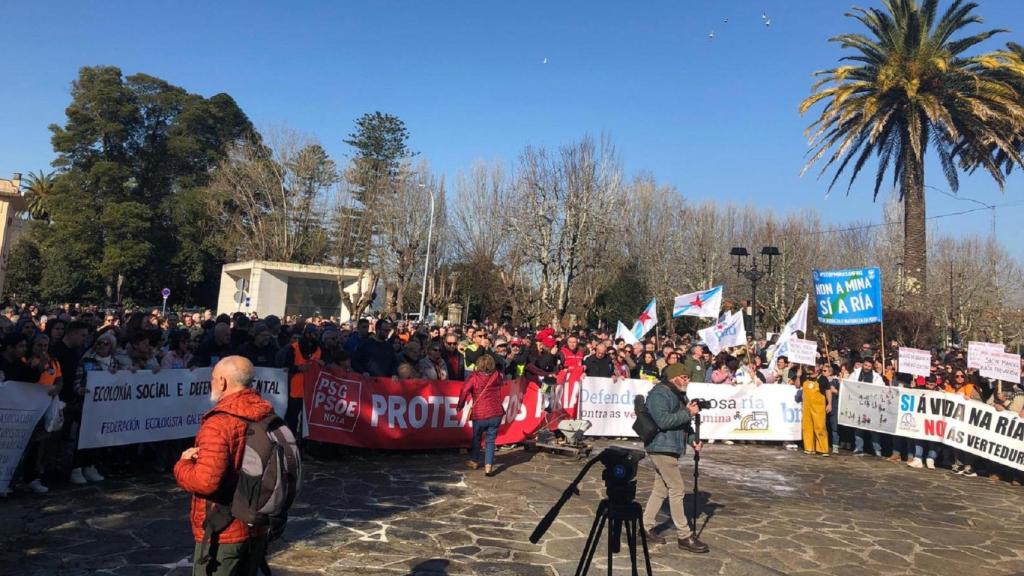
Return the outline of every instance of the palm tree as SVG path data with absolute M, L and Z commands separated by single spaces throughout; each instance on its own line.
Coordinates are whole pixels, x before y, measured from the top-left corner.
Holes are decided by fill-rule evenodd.
M 24 194 L 28 211 L 33 219 L 42 220 L 47 220 L 49 216 L 48 213 L 47 202 L 52 192 L 56 178 L 54 172 L 45 173 L 41 170 L 35 173 L 30 173 L 25 186 Z
M 1012 79 L 1024 75 L 1024 65 L 1010 50 L 967 56 L 964 52 L 1005 30 L 991 30 L 954 40 L 953 35 L 982 19 L 973 13 L 978 4 L 954 0 L 937 20 L 938 0 L 883 0 L 884 10 L 855 8 L 847 15 L 864 25 L 871 35 L 845 34 L 829 39 L 856 53 L 841 59 L 848 64 L 815 73 L 819 79 L 799 108 L 802 115 L 819 102 L 826 102 L 819 118 L 808 127 L 811 150 L 805 171 L 827 155 L 819 177 L 835 165 L 829 191 L 852 161 L 848 191 L 870 156 L 877 155 L 874 195 L 875 199 L 889 170 L 904 207 L 904 292 L 913 307 L 923 306 L 926 297 L 927 251 L 925 218 L 925 158 L 930 144 L 936 153 L 951 190 L 958 190 L 958 170 L 984 168 L 1002 189 L 1005 177 L 995 157 L 1003 154 L 1010 162 L 1021 164 L 1021 152 L 1012 143 L 1023 133 L 1024 105 Z

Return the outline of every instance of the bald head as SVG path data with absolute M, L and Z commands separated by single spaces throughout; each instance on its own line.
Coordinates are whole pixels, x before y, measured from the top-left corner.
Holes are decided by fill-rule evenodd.
M 211 376 L 211 400 L 215 403 L 224 397 L 241 391 L 251 387 L 254 374 L 254 367 L 249 360 L 241 356 L 230 356 L 222 359 L 214 366 Z

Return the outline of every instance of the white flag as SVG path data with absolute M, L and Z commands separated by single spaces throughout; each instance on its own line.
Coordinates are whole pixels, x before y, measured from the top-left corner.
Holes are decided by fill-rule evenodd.
M 742 312 L 732 313 L 726 312 L 720 320 L 714 325 L 698 331 L 699 336 L 708 347 L 712 354 L 716 355 L 723 349 L 742 345 L 746 343 L 746 336 Z
M 807 310 L 808 306 L 808 295 L 805 299 L 792 318 L 783 326 L 776 344 L 769 350 L 769 359 L 772 363 L 779 356 L 788 356 L 789 344 L 790 340 L 797 337 L 797 331 L 802 332 L 806 335 Z
M 615 336 L 615 340 L 622 339 L 628 344 L 635 344 L 639 342 L 632 330 L 629 329 L 619 320 Z

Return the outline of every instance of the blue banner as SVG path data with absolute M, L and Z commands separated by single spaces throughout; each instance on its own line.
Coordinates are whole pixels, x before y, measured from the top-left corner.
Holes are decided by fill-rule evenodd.
M 824 271 L 812 270 L 816 299 L 817 318 L 820 323 L 832 325 L 856 325 L 882 322 L 882 288 L 880 268 L 863 268 L 861 269 L 831 270 Z

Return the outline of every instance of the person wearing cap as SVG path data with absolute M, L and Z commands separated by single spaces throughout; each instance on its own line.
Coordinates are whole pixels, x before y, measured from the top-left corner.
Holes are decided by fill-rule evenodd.
M 540 392 L 545 399 L 545 411 L 551 412 L 553 408 L 555 385 L 557 381 L 557 374 L 561 368 L 557 354 L 556 342 L 550 332 L 542 337 L 543 330 L 537 337 L 536 348 L 532 351 L 525 369 L 525 373 L 536 380 L 540 386 Z
M 687 444 L 697 451 L 701 449 L 700 440 L 692 435 L 691 421 L 699 412 L 699 406 L 694 402 L 687 401 L 686 392 L 690 380 L 688 372 L 681 363 L 668 365 L 663 371 L 663 379 L 650 390 L 645 401 L 646 408 L 659 431 L 645 446 L 648 458 L 654 466 L 655 477 L 651 494 L 644 509 L 643 524 L 648 543 L 664 544 L 666 539 L 653 531 L 665 500 L 669 500 L 670 515 L 677 532 L 677 545 L 682 549 L 695 553 L 706 553 L 709 549 L 689 528 L 683 506 L 685 486 L 680 468 L 680 458 L 685 454 Z
M 510 342 L 509 360 L 504 373 L 511 378 L 518 378 L 523 376 L 525 371 L 525 367 L 528 361 L 528 351 L 524 350 L 523 341 L 519 338 L 513 337 Z

